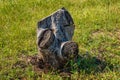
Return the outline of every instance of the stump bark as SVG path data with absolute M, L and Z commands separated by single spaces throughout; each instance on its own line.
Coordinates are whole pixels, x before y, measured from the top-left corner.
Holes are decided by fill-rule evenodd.
M 55 68 L 59 68 L 62 64 L 63 67 L 67 62 L 68 61 L 72 59 L 73 61 L 74 59 L 78 54 L 78 47 L 77 43 L 73 42 L 72 39 L 72 38 L 74 31 L 75 28 L 73 20 L 69 13 L 65 8 L 62 8 L 58 10 L 49 16 L 45 18 L 38 22 L 37 33 L 37 46 L 38 44 L 39 57 L 42 59 L 44 63 L 48 63 L 50 65 Z

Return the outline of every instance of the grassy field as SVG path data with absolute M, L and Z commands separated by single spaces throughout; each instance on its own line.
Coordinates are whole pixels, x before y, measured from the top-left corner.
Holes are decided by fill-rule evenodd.
M 73 69 L 71 77 L 72 80 L 120 80 L 120 0 L 0 0 L 0 80 L 19 80 L 20 78 L 23 80 L 62 80 L 63 78 L 58 74 L 54 75 L 48 74 L 44 74 L 40 76 L 32 70 L 32 66 L 28 66 L 25 68 L 18 67 L 14 68 L 13 69 L 13 65 L 20 59 L 19 56 L 23 54 L 26 55 L 32 55 L 37 54 L 36 35 L 37 22 L 43 18 L 49 15 L 58 9 L 62 7 L 65 7 L 71 14 L 74 20 L 76 27 L 74 35 L 73 40 L 79 44 L 79 54 L 84 56 L 84 58 L 79 60 L 80 73 L 79 71 L 78 73 L 76 69 Z M 95 58 L 99 58 L 99 59 L 104 62 L 99 63 L 97 62 L 96 64 Z M 88 55 L 90 56 L 85 56 Z

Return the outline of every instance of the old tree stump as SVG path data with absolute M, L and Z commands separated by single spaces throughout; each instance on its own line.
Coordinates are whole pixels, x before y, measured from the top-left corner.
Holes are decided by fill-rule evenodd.
M 72 41 L 71 42 L 74 31 L 75 28 L 73 20 L 69 13 L 65 8 L 62 8 L 58 10 L 49 16 L 45 18 L 38 22 L 37 33 L 37 42 L 38 48 L 39 54 L 38 52 L 39 57 L 46 66 L 43 67 L 47 67 L 50 66 L 52 67 L 56 69 L 57 69 L 64 66 L 69 60 L 74 60 L 78 54 L 78 47 L 77 43 L 76 43 Z

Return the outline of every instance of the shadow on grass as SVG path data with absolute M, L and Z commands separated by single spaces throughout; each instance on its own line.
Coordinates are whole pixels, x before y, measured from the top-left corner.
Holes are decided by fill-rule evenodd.
M 41 66 L 45 64 L 42 64 L 42 62 L 38 60 L 37 55 L 31 56 L 32 60 L 31 58 L 32 63 L 29 64 L 33 64 L 31 65 L 35 67 L 35 68 L 34 70 L 38 72 L 42 70 L 43 72 L 45 71 L 46 72 L 44 73 L 52 72 L 50 71 L 57 73 L 57 74 L 64 73 L 69 73 L 71 74 L 75 72 L 82 72 L 82 73 L 84 72 L 86 74 L 91 74 L 98 73 L 102 72 L 106 70 L 106 68 L 112 71 L 114 69 L 114 65 L 109 62 L 105 61 L 103 58 L 96 56 L 92 57 L 94 56 L 91 56 L 88 52 L 87 54 L 79 55 L 77 57 L 74 62 L 73 60 L 72 60 L 68 62 L 65 66 L 63 66 L 56 70 L 48 68 L 49 69 L 45 68 L 45 70 L 43 68 L 43 71 L 41 67 Z M 14 68 L 18 67 L 19 68 L 26 68 L 26 67 L 30 65 L 28 64 L 26 64 L 25 61 L 27 61 L 28 57 L 28 56 L 23 58 L 22 57 L 23 61 L 19 61 L 13 65 Z M 47 67 L 49 66 L 45 66 L 43 67 Z
M 78 56 L 75 61 L 69 61 L 67 65 L 56 70 L 51 71 L 50 69 L 49 71 L 47 70 L 46 69 L 47 73 L 50 73 L 50 75 L 58 75 L 62 77 L 64 79 L 71 79 L 71 74 L 74 74 L 74 72 L 78 72 L 78 74 L 81 73 L 88 74 L 92 74 L 90 73 L 94 74 L 103 72 L 107 69 L 105 68 L 109 68 L 109 70 L 113 70 L 114 68 L 113 64 L 110 63 L 105 61 L 105 60 L 102 59 L 96 56 L 94 57 L 89 54 L 85 54 L 85 55 Z M 25 60 L 23 61 L 19 61 L 17 62 L 12 66 L 13 70 L 20 69 L 20 71 L 21 71 L 22 68 L 23 70 L 23 72 L 16 72 L 17 73 L 12 76 L 12 78 L 17 78 L 21 79 L 24 77 L 19 76 L 21 77 L 18 77 L 20 73 L 22 74 L 26 69 L 26 68 L 30 66 L 31 64 L 30 65 L 25 63 L 26 59 L 29 59 L 25 57 L 24 56 Z M 42 66 L 39 64 L 41 64 L 38 60 L 37 62 L 37 57 L 35 56 L 31 56 L 34 58 L 33 61 L 35 64 L 32 64 L 32 67 L 34 67 L 33 71 L 36 73 L 33 75 L 37 75 L 36 77 L 34 76 L 36 80 L 37 77 L 43 78 L 40 76 L 42 75 L 41 72 L 42 71 L 40 67 L 38 66 Z M 9 75 L 7 74 L 6 74 L 7 76 Z M 17 75 L 17 77 L 13 77 L 16 76 Z M 22 58 L 23 60 L 23 57 Z
M 114 67 L 113 64 L 110 63 L 105 61 L 106 60 L 101 59 L 98 57 L 92 57 L 91 55 L 87 54 L 88 55 L 84 55 L 80 56 L 80 54 L 74 62 L 72 61 L 69 62 L 68 65 L 63 68 L 61 68 L 60 72 L 72 73 L 77 72 L 82 72 L 83 73 L 84 72 L 86 74 L 91 74 L 92 73 L 93 74 L 102 72 L 106 70 L 106 68 L 110 70 L 113 70 Z

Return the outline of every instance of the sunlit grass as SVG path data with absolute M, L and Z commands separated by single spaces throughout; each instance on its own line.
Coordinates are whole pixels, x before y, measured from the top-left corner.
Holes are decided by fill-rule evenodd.
M 76 28 L 74 33 L 73 40 L 79 44 L 79 54 L 85 54 L 88 52 L 92 57 L 95 56 L 102 55 L 102 58 L 108 63 L 104 71 L 99 73 L 93 74 L 94 71 L 90 71 L 90 70 L 93 64 L 89 64 L 93 62 L 85 59 L 83 62 L 84 65 L 81 66 L 91 66 L 91 67 L 86 68 L 81 70 L 79 74 L 77 73 L 79 72 L 74 72 L 74 74 L 72 74 L 72 79 L 76 80 L 77 79 L 81 79 L 85 80 L 90 79 L 94 79 L 98 80 L 101 79 L 105 80 L 109 79 L 114 80 L 120 79 L 120 26 L 120 0 L 0 0 L 0 80 L 4 80 L 17 79 L 20 77 L 24 77 L 28 80 L 41 79 L 36 73 L 32 71 L 32 67 L 30 66 L 25 70 L 18 68 L 14 69 L 13 70 L 12 65 L 18 61 L 18 57 L 22 54 L 27 55 L 33 55 L 37 53 L 36 38 L 36 34 L 37 22 L 43 18 L 49 15 L 58 9 L 64 7 L 70 12 L 74 20 Z M 43 74 L 42 79 L 52 79 L 50 80 L 57 79 L 63 79 L 58 75 Z M 113 65 L 113 68 L 110 68 L 110 65 Z M 91 72 L 89 74 L 85 71 L 89 71 Z

